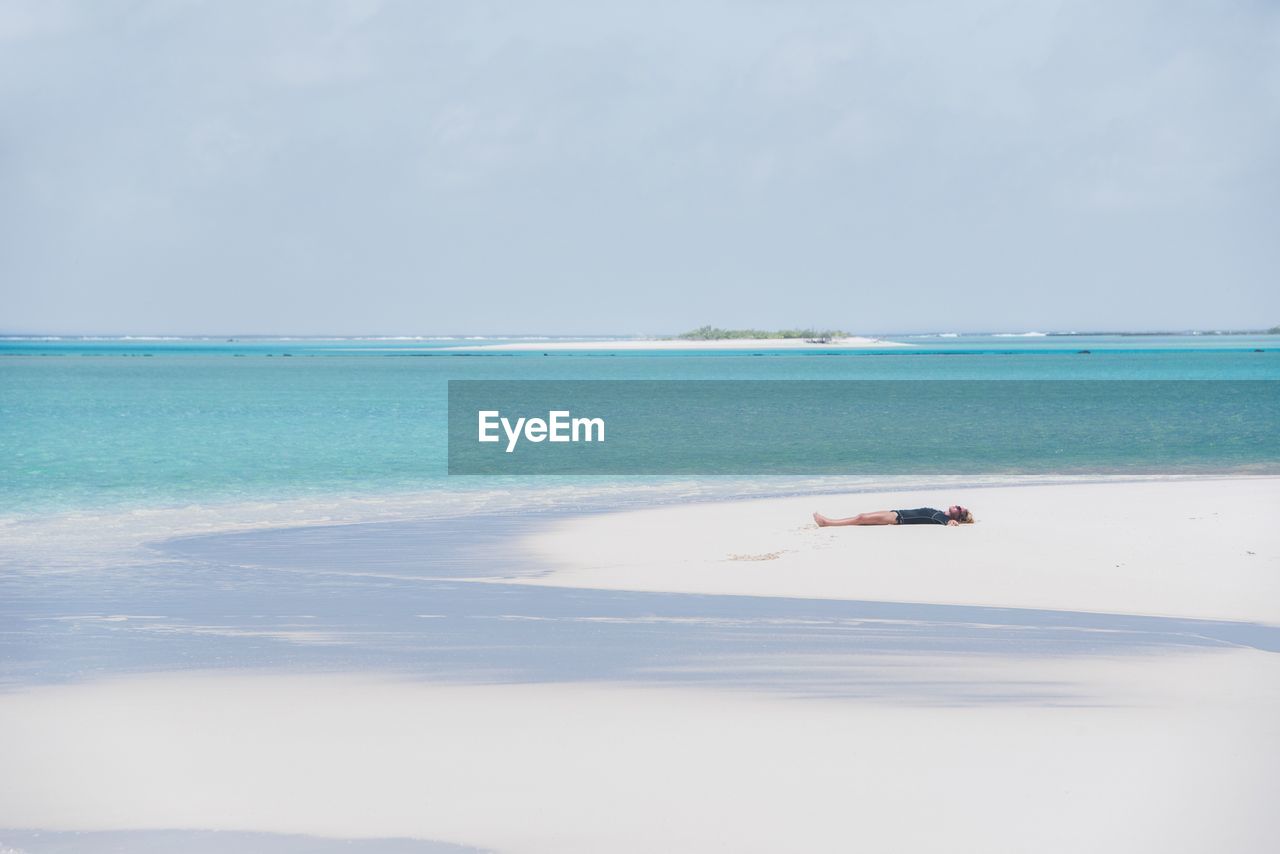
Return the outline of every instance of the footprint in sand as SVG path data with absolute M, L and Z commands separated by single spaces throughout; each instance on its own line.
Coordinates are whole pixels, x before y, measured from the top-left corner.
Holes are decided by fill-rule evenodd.
M 778 559 L 783 552 L 780 551 L 757 554 L 732 554 L 727 557 L 732 561 L 765 561 Z

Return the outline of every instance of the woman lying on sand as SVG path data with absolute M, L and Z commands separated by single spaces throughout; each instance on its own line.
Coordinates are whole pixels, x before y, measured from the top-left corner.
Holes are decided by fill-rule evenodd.
M 851 517 L 839 519 L 832 519 L 815 512 L 813 518 L 819 527 L 835 526 L 935 524 L 953 526 L 975 522 L 971 511 L 959 505 L 951 505 L 946 512 L 932 508 L 924 508 L 867 512 Z

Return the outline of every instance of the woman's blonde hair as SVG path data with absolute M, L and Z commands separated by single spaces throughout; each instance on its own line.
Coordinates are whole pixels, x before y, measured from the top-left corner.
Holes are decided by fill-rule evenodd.
M 971 511 L 966 508 L 965 507 L 963 516 L 959 521 L 964 524 L 971 524 L 976 521 Z

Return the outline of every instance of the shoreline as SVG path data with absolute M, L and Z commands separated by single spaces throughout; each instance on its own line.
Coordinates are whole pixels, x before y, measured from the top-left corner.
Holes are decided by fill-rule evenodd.
M 23 551 L 32 560 L 56 557 L 73 545 L 75 561 L 84 561 L 92 550 L 114 559 L 125 549 L 149 549 L 175 538 L 329 526 L 406 522 L 512 512 L 535 512 L 557 517 L 593 517 L 641 510 L 791 498 L 930 491 L 1180 482 L 1258 481 L 1280 478 L 1280 472 L 1224 472 L 1208 473 L 1175 472 L 1156 474 L 959 475 L 935 477 L 912 475 L 850 476 L 772 476 L 719 478 L 658 476 L 593 483 L 538 482 L 521 488 L 503 487 L 410 489 L 398 488 L 383 491 L 310 493 L 254 497 L 219 495 L 201 500 L 123 502 L 119 504 L 49 508 L 0 515 L 0 544 L 14 556 Z M 583 503 L 600 502 L 600 506 L 584 510 Z

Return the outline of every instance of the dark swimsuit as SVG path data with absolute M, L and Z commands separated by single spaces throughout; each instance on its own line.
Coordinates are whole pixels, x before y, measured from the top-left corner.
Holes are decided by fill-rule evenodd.
M 951 520 L 945 512 L 932 508 L 917 508 L 892 511 L 896 514 L 897 524 L 901 525 L 916 524 L 934 524 L 945 525 Z

